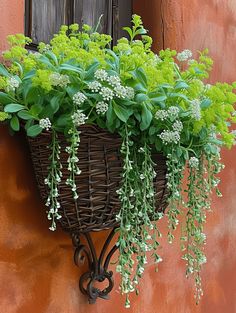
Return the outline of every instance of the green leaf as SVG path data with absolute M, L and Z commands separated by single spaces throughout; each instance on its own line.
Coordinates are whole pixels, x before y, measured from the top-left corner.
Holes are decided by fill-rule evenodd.
M 5 67 L 1 64 L 0 65 L 0 73 L 2 76 L 9 77 L 11 76 Z
M 97 70 L 99 66 L 99 62 L 94 62 L 94 63 L 90 65 L 87 69 L 85 73 L 84 79 L 87 80 L 92 79 L 94 76 L 95 71 Z
M 180 89 L 188 89 L 189 87 L 189 85 L 184 81 L 181 81 L 177 82 L 177 83 L 174 88 L 177 90 Z
M 141 121 L 140 128 L 142 131 L 148 128 L 150 125 L 153 117 L 151 111 L 147 109 L 146 105 L 144 105 L 142 109 Z
M 0 92 L 0 104 L 8 104 L 16 102 L 16 100 L 10 96 L 3 92 Z
M 210 99 L 207 98 L 203 100 L 200 105 L 202 109 L 206 109 L 206 108 L 210 107 L 211 103 L 212 103 Z
M 50 100 L 50 104 L 52 108 L 53 114 L 54 114 L 59 110 L 61 102 L 64 97 L 65 93 L 63 92 L 64 93 L 59 93 Z
M 55 70 L 55 66 L 50 62 L 49 58 L 43 55 L 42 54 L 38 60 L 44 64 L 47 65 L 48 68 Z
M 181 148 L 182 147 L 177 146 L 176 150 L 176 154 L 178 158 L 180 158 L 183 152 Z
M 147 90 L 141 83 L 139 83 L 135 85 L 134 88 L 135 91 L 142 92 L 144 93 L 148 91 Z
M 26 74 L 22 80 L 23 81 L 27 80 L 35 76 L 36 70 L 32 70 L 30 71 Z
M 14 104 L 9 104 L 4 107 L 4 111 L 8 113 L 14 113 L 19 111 L 25 109 L 25 106 L 18 104 L 12 103 Z
M 149 100 L 149 98 L 146 94 L 140 93 L 136 95 L 135 100 L 136 102 L 141 103 Z
M 19 131 L 20 127 L 19 120 L 17 116 L 15 115 L 14 115 L 11 120 L 10 123 L 11 128 L 15 131 Z
M 42 132 L 42 128 L 38 125 L 32 125 L 34 126 L 30 126 L 27 130 L 27 135 L 30 137 L 34 137 L 38 135 Z
M 34 119 L 34 115 L 33 117 L 29 112 L 25 110 L 22 110 L 17 113 L 17 114 L 21 119 L 26 120 Z
M 131 39 L 133 38 L 133 33 L 131 28 L 129 27 L 123 27 L 122 29 L 128 33 Z
M 26 85 L 23 90 L 23 94 L 24 100 L 27 104 L 32 103 L 37 103 L 40 98 L 41 98 L 39 90 L 37 87 L 32 86 L 32 83 L 23 84 Z
M 50 50 L 49 50 L 44 54 L 47 56 L 52 59 L 55 65 L 57 66 L 58 64 L 58 60 L 55 54 Z
M 151 101 L 155 103 L 156 101 L 157 103 L 165 101 L 167 98 L 167 96 L 165 95 L 160 95 L 162 96 L 153 97 L 155 98 L 150 98 Z
M 181 98 L 189 102 L 189 100 L 187 96 L 181 93 L 169 93 L 169 98 Z
M 134 33 L 137 35 L 143 35 L 147 34 L 147 30 L 143 28 L 141 28 Z
M 114 111 L 118 118 L 122 121 L 126 123 L 129 117 L 132 115 L 133 111 L 132 109 L 124 108 L 123 106 L 119 105 L 117 105 L 114 101 L 113 104 Z
M 65 115 L 61 115 L 58 119 L 57 118 L 56 125 L 60 127 L 64 127 L 70 124 L 71 124 L 71 115 L 69 114 L 63 114 Z
M 61 70 L 71 71 L 73 72 L 80 73 L 82 72 L 81 68 L 68 64 L 64 64 L 66 63 L 62 64 L 59 68 Z
M 136 77 L 139 82 L 145 87 L 147 87 L 147 80 L 144 70 L 142 68 L 138 68 L 137 70 L 136 68 L 135 75 Z
M 32 105 L 29 111 L 30 114 L 36 118 L 37 118 L 39 114 L 40 114 L 42 110 L 42 106 L 38 104 L 33 104 L 35 105 Z

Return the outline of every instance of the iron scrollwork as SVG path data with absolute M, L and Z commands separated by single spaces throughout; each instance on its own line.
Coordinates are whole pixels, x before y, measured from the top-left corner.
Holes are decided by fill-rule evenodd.
M 110 244 L 116 232 L 116 228 L 114 228 L 108 236 L 98 257 L 91 237 L 89 233 L 79 234 L 72 234 L 72 241 L 75 248 L 74 259 L 75 264 L 78 266 L 82 263 L 84 263 L 86 259 L 88 263 L 88 271 L 82 274 L 79 281 L 79 286 L 81 291 L 84 295 L 88 296 L 89 303 L 95 303 L 98 298 L 109 299 L 109 294 L 114 287 L 113 272 L 108 270 L 108 268 L 111 258 L 118 248 L 118 246 L 114 245 L 111 250 L 107 253 Z M 106 281 L 109 283 L 105 288 L 100 290 L 99 288 L 95 287 L 95 283 L 98 282 L 100 283 Z M 87 245 L 81 243 L 80 237 L 83 235 L 86 240 Z

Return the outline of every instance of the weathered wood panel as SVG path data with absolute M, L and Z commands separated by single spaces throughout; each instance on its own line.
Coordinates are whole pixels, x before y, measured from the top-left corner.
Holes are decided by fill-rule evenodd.
M 41 41 L 48 42 L 51 38 L 53 33 L 57 32 L 62 24 L 68 24 L 68 0 L 32 0 L 31 9 L 31 36 L 33 43 L 37 43 Z
M 112 11 L 112 5 L 114 1 L 112 0 L 75 0 L 74 3 L 74 22 L 76 22 L 80 24 L 84 24 L 84 23 L 92 26 L 96 26 L 99 20 L 99 17 L 102 15 L 100 27 L 98 30 L 105 33 L 112 34 L 113 15 Z

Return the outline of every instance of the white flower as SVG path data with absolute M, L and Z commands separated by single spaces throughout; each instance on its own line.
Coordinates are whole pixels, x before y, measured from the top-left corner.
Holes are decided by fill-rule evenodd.
M 78 106 L 84 103 L 87 98 L 83 93 L 79 92 L 78 91 L 75 95 L 74 93 L 73 100 L 74 104 L 78 105 Z
M 8 83 L 7 90 L 10 91 L 15 91 L 15 89 L 19 87 L 19 83 L 20 84 L 18 80 L 17 80 L 13 77 L 11 77 L 7 79 L 7 85 Z
M 156 53 L 154 56 L 154 61 L 157 65 L 158 64 L 162 62 L 162 60 Z
M 72 120 L 74 125 L 77 126 L 79 126 L 85 124 L 85 122 L 88 118 L 81 110 L 77 110 L 72 116 Z
M 140 174 L 140 179 L 143 180 L 145 179 L 145 176 L 142 174 Z
M 48 44 L 47 43 L 41 51 L 44 52 L 46 52 L 51 50 L 51 46 Z
M 106 87 L 102 87 L 100 91 L 101 92 L 99 92 L 103 99 L 103 100 L 108 101 L 113 99 L 113 92 L 110 88 Z
M 201 112 L 200 101 L 197 99 L 195 99 L 191 101 L 190 106 L 191 117 L 198 121 L 201 119 Z
M 126 97 L 129 99 L 133 99 L 135 95 L 134 89 L 131 87 L 126 87 Z
M 205 87 L 206 90 L 208 90 L 213 86 L 210 84 L 206 84 Z
M 51 127 L 51 123 L 49 119 L 50 118 L 44 118 L 46 119 L 42 119 L 39 121 L 39 125 L 42 129 L 46 129 L 48 131 Z
M 193 59 L 189 59 L 188 61 L 188 65 L 190 65 L 194 64 L 195 60 Z
M 123 86 L 119 85 L 115 87 L 114 90 L 115 96 L 121 99 L 125 99 L 127 94 L 126 88 Z
M 187 50 L 184 50 L 181 52 L 177 54 L 177 58 L 179 62 L 180 61 L 182 62 L 187 60 L 191 58 L 192 57 L 192 53 L 191 51 L 186 49 Z
M 191 157 L 189 160 L 189 166 L 192 168 L 198 169 L 199 163 L 199 162 L 198 158 L 194 157 Z
M 158 120 L 164 121 L 165 120 L 168 118 L 168 112 L 165 110 L 158 110 L 155 115 L 155 118 Z
M 88 88 L 93 92 L 99 92 L 100 88 L 102 87 L 100 83 L 97 81 L 92 81 L 94 82 L 89 82 L 88 84 Z
M 121 82 L 119 76 L 115 75 L 111 76 L 109 76 L 107 80 L 108 83 L 113 87 L 119 86 Z
M 49 78 L 50 78 L 50 80 L 53 86 L 66 87 L 70 82 L 70 80 L 68 75 L 64 75 L 57 73 L 52 73 Z
M 165 145 L 167 145 L 169 143 L 173 143 L 177 144 L 180 140 L 180 136 L 179 132 L 175 131 L 165 130 L 163 130 L 161 134 L 159 136 Z
M 179 132 L 180 134 L 183 129 L 183 126 L 182 122 L 177 120 L 177 121 L 174 122 L 173 126 L 173 130 Z
M 171 118 L 176 119 L 178 116 L 180 110 L 179 109 L 177 106 L 170 106 L 167 111 L 168 114 Z
M 198 260 L 199 264 L 201 265 L 206 263 L 207 261 L 207 259 L 205 255 L 201 255 L 201 256 Z
M 108 78 L 108 73 L 104 70 L 102 69 L 100 69 L 96 71 L 94 75 L 96 79 L 103 81 L 106 81 Z
M 96 106 L 96 110 L 97 114 L 105 114 L 107 112 L 109 105 L 105 102 L 103 101 L 101 101 L 97 103 Z

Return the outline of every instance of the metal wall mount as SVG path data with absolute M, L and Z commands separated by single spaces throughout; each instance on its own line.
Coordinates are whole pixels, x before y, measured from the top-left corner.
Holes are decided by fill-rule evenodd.
M 77 234 L 72 234 L 72 241 L 75 248 L 74 257 L 74 262 L 79 267 L 81 263 L 83 264 L 87 259 L 88 265 L 88 271 L 82 274 L 79 280 L 79 287 L 82 293 L 87 296 L 90 304 L 96 303 L 97 298 L 109 299 L 109 294 L 114 287 L 113 272 L 108 269 L 113 254 L 117 251 L 118 247 L 116 244 L 109 250 L 110 244 L 112 240 L 116 233 L 117 228 L 113 228 L 106 239 L 98 257 L 95 246 L 93 241 L 89 233 Z M 108 285 L 104 289 L 100 289 L 97 287 L 95 287 L 95 283 L 99 282 L 99 283 L 107 281 Z M 81 235 L 86 239 L 86 244 L 81 243 Z

